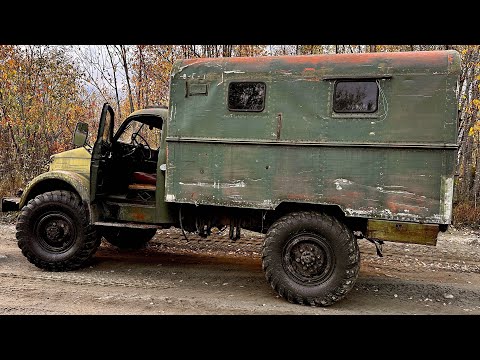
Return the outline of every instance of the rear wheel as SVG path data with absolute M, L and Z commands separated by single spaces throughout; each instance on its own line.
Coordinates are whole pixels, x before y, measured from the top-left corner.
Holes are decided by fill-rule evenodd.
M 37 267 L 51 271 L 63 271 L 76 269 L 82 267 L 95 253 L 100 243 L 100 239 L 94 227 L 90 225 L 88 213 L 78 195 L 68 191 L 53 191 L 41 194 L 32 199 L 22 209 L 16 225 L 18 245 L 25 257 Z
M 335 218 L 325 214 L 314 212 L 295 212 L 282 217 L 273 224 L 268 231 L 265 240 L 262 253 L 262 266 L 268 281 L 276 292 L 291 303 L 306 304 L 313 306 L 328 306 L 341 299 L 351 290 L 358 276 L 360 261 L 360 252 L 355 238 L 352 232 Z
M 130 228 L 124 228 L 113 227 L 109 228 L 106 228 L 101 232 L 106 241 L 115 246 L 121 249 L 138 249 L 143 247 L 155 236 L 156 232 L 155 228 L 144 229 Z

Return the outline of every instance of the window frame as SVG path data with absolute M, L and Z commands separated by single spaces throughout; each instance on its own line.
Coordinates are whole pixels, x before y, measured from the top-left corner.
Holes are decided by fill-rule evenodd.
M 332 97 L 332 110 L 334 115 L 340 116 L 344 116 L 348 115 L 355 116 L 362 115 L 371 117 L 379 112 L 379 99 L 380 95 L 379 90 L 379 86 L 377 82 L 378 78 L 344 78 L 346 79 L 341 78 L 337 78 L 334 82 Z M 376 105 L 374 111 L 354 111 L 350 110 L 346 111 L 338 111 L 335 109 L 337 84 L 341 82 L 370 82 L 375 84 L 376 90 Z
M 243 113 L 247 112 L 260 113 L 264 111 L 266 107 L 267 91 L 267 84 L 263 81 L 253 81 L 249 80 L 247 81 L 243 81 L 239 80 L 241 81 L 233 81 L 229 82 L 227 89 L 227 109 L 232 112 L 239 112 Z M 262 108 L 257 110 L 258 109 L 236 109 L 230 108 L 230 100 L 229 102 L 230 94 L 230 89 L 233 83 L 234 84 L 240 84 L 238 83 L 245 84 L 263 84 L 264 88 L 264 90 Z

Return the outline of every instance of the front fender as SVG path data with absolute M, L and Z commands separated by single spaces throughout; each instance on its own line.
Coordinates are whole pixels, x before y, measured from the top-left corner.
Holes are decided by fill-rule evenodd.
M 68 171 L 57 170 L 44 173 L 34 178 L 26 187 L 20 199 L 19 208 L 20 209 L 31 199 L 40 194 L 48 191 L 61 190 L 67 190 L 76 192 L 87 206 L 90 207 L 90 182 L 88 178 L 77 173 Z

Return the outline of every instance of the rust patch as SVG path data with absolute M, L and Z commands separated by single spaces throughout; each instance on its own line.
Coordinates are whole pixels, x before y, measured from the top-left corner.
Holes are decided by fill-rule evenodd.
M 449 61 L 453 61 L 453 56 L 450 54 L 446 55 L 445 51 L 417 51 L 415 52 L 389 52 L 346 54 L 297 55 L 247 57 L 215 58 L 204 58 L 188 59 L 182 60 L 181 65 L 191 65 L 210 62 L 214 65 L 235 64 L 247 64 L 270 65 L 274 63 L 278 65 L 285 64 L 298 64 L 311 65 L 303 70 L 307 71 L 312 71 L 316 69 L 312 65 L 358 64 L 364 64 L 368 63 L 375 64 L 380 61 L 390 61 L 396 65 L 417 65 L 421 63 L 432 65 L 439 65 L 443 62 Z
M 390 200 L 391 201 L 387 201 L 387 205 L 388 209 L 394 213 L 402 213 L 407 212 L 413 214 L 421 214 L 423 210 L 424 211 L 425 207 L 420 205 L 416 206 L 417 205 L 407 204 L 403 203 Z
M 192 192 L 190 196 L 190 199 L 194 201 L 198 200 L 199 196 L 200 195 L 196 192 Z
M 232 63 L 270 63 L 274 59 L 281 57 L 267 56 L 260 56 L 258 57 L 241 57 L 219 58 L 206 58 L 186 59 L 182 60 L 181 64 L 182 66 L 187 65 L 193 65 L 199 63 L 203 63 L 210 62 L 215 65 L 219 64 Z
M 135 220 L 141 221 L 145 220 L 145 215 L 142 213 L 138 213 L 134 212 L 133 211 L 132 216 Z

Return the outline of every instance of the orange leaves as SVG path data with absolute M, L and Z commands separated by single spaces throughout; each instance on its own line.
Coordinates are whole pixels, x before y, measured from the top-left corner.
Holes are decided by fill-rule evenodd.
M 21 170 L 22 178 L 25 182 L 42 172 L 51 154 L 69 149 L 71 145 L 72 133 L 76 122 L 89 120 L 95 109 L 95 118 L 98 111 L 98 105 L 88 99 L 83 85 L 80 72 L 65 53 L 60 46 L 43 47 L 39 46 L 0 46 L 0 142 L 6 145 L 0 153 L 0 162 Z

